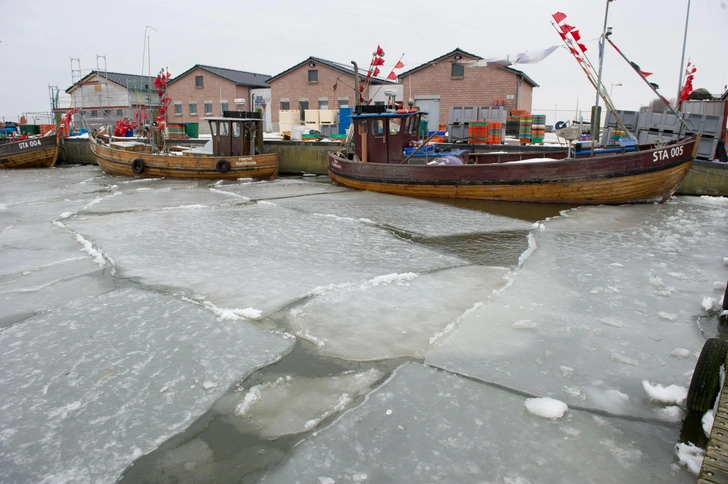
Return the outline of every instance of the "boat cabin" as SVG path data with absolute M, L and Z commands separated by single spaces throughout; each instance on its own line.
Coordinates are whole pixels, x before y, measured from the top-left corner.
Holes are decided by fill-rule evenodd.
M 404 149 L 410 147 L 410 142 L 417 141 L 422 115 L 427 113 L 415 110 L 399 110 L 395 112 L 362 113 L 352 115 L 352 123 L 354 127 L 354 137 L 355 155 L 363 162 L 391 163 L 395 164 L 400 163 L 405 159 Z
M 260 154 L 264 152 L 263 143 L 263 122 L 260 113 L 254 112 L 232 111 L 224 111 L 222 117 L 215 117 L 205 118 L 209 123 L 212 140 L 212 153 L 217 156 L 240 156 Z

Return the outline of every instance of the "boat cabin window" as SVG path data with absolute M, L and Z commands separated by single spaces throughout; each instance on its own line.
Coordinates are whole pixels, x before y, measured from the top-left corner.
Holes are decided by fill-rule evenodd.
M 233 137 L 237 138 L 240 137 L 241 133 L 241 123 L 237 122 L 233 122 L 232 125 L 232 131 Z
M 401 119 L 399 118 L 390 118 L 389 121 L 389 134 L 392 135 L 398 135 L 400 131 L 401 127 Z
M 382 119 L 373 119 L 371 125 L 371 134 L 374 136 L 383 136 L 384 134 L 384 120 Z
M 403 130 L 405 134 L 413 134 L 412 123 L 414 117 L 412 116 L 413 117 L 408 117 L 404 118 L 404 123 Z
M 213 136 L 217 136 L 217 122 L 211 122 L 210 124 L 212 137 Z
M 228 126 L 228 122 L 221 122 L 220 125 L 220 136 L 228 136 L 228 130 L 229 132 Z

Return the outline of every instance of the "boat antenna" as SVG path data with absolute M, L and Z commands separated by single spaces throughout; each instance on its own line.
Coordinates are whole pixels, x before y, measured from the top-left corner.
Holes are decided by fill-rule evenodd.
M 690 0 L 688 0 L 687 7 L 684 35 L 682 53 L 680 68 L 680 72 L 678 86 L 678 91 L 676 99 L 676 103 L 680 104 L 680 98 L 682 91 L 683 75 L 684 69 L 685 53 L 687 37 L 688 28 L 688 24 L 690 9 Z
M 658 88 L 656 84 L 649 82 L 646 78 L 643 72 L 637 64 L 629 60 L 623 52 L 614 44 L 610 38 L 606 38 L 610 44 L 633 69 L 658 97 L 671 112 L 673 113 L 688 132 L 693 133 L 695 132 L 675 109 L 674 109 L 669 101 L 657 91 Z

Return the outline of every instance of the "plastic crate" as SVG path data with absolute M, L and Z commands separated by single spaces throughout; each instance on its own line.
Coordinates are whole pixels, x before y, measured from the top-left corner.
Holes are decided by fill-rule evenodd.
M 449 108 L 449 124 L 456 124 L 468 123 L 469 121 L 477 119 L 478 108 L 474 106 L 464 106 L 460 107 L 454 106 Z
M 718 139 L 710 137 L 701 137 L 699 142 L 697 151 L 696 155 L 696 159 L 707 160 L 711 160 L 715 159 L 716 151 L 718 143 Z

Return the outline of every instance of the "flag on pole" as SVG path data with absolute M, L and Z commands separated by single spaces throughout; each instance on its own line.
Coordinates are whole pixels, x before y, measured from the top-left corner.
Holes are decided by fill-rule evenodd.
M 385 62 L 383 58 L 381 57 L 375 57 L 374 61 L 373 59 L 372 65 L 376 66 L 380 66 L 384 64 Z
M 552 16 L 557 24 L 564 20 L 566 17 L 566 15 L 564 13 L 560 12 L 557 11 L 557 12 L 552 15 Z
M 388 80 L 397 80 L 397 78 L 396 74 L 392 71 L 387 77 Z
M 403 68 L 404 66 L 404 64 L 400 61 L 398 61 L 394 68 L 396 69 L 397 68 Z
M 373 73 L 374 77 L 377 77 L 380 73 L 380 71 L 378 67 L 375 67 L 375 69 Z
M 381 57 L 385 55 L 385 54 L 382 48 L 378 45 L 375 54 L 376 56 L 380 56 Z

